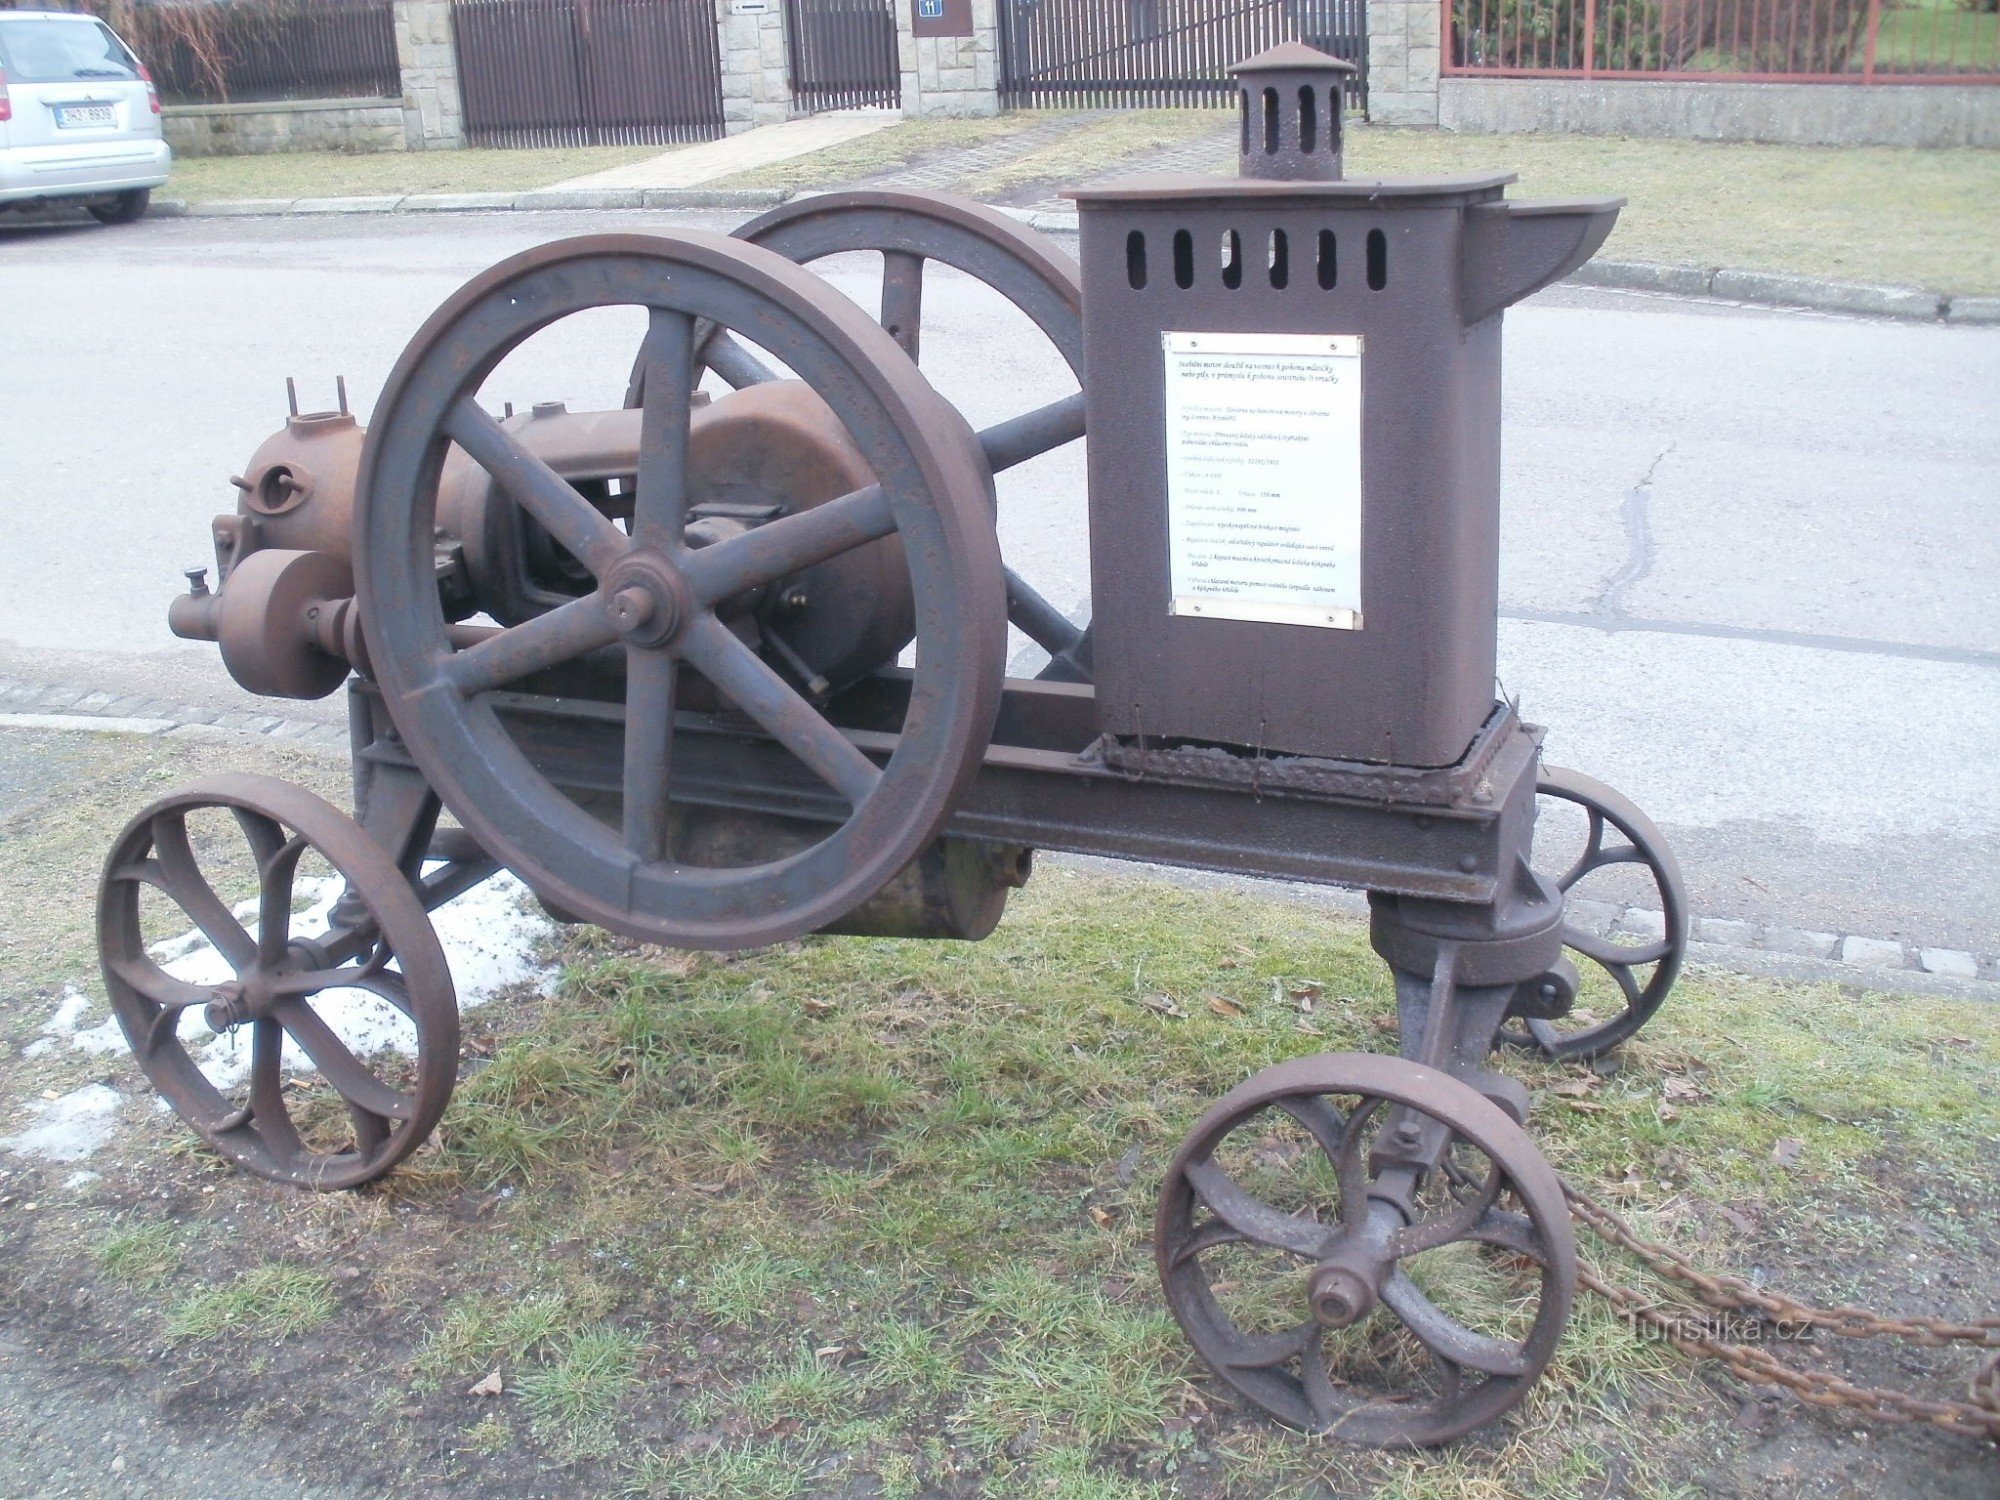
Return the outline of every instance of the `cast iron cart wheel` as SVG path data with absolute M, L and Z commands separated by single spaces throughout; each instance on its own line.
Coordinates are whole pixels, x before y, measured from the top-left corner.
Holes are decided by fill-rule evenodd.
M 420 331 L 389 377 L 363 452 L 356 526 L 356 586 L 378 679 L 402 739 L 444 802 L 478 841 L 555 907 L 628 936 L 685 947 L 735 949 L 788 939 L 827 924 L 871 896 L 933 838 L 983 753 L 997 715 L 1005 651 L 1004 582 L 990 515 L 989 476 L 972 432 L 877 325 L 820 279 L 772 252 L 720 236 L 693 233 L 588 236 L 544 245 L 493 266 L 448 300 Z M 701 325 L 742 333 L 810 386 L 842 422 L 879 483 L 694 551 L 687 544 L 689 414 Z M 719 611 L 814 565 L 894 533 L 903 546 L 916 604 L 916 661 L 909 708 L 887 766 L 875 764 L 732 630 Z M 553 473 L 476 403 L 480 384 L 506 354 L 539 329 L 589 308 L 624 305 L 646 308 L 644 412 L 629 534 Z M 847 819 L 803 851 L 769 863 L 725 868 L 676 864 L 669 856 L 668 800 L 678 685 L 684 665 L 782 745 L 847 805 Z M 595 591 L 455 651 L 439 603 L 430 545 L 440 467 L 455 442 L 596 580 Z M 621 648 L 625 674 L 621 827 L 610 827 L 569 799 L 525 755 L 492 709 L 506 686 L 604 647 Z
M 996 290 L 1031 320 L 1057 350 L 1081 385 L 1083 368 L 1082 291 L 1076 262 L 1009 216 L 983 204 L 954 196 L 901 191 L 830 192 L 777 207 L 736 230 L 735 237 L 768 248 L 802 265 L 843 252 L 881 253 L 880 322 L 914 363 L 920 360 L 924 262 L 940 261 Z M 997 473 L 1074 441 L 1085 434 L 1081 391 L 987 428 L 978 435 L 990 466 Z M 1006 573 L 1008 619 L 1052 657 L 1043 677 L 1066 681 L 1089 681 L 1089 651 L 1085 633 L 1010 568 Z M 717 332 L 704 345 L 703 360 L 736 388 L 773 378 L 773 373 L 725 332 Z M 642 370 L 635 364 L 626 405 L 637 406 L 643 389 Z
M 421 1144 L 439 1120 L 452 1093 L 458 1060 L 459 1022 L 448 964 L 419 898 L 387 854 L 354 821 L 310 792 L 270 777 L 236 772 L 202 779 L 149 806 L 125 828 L 109 857 L 99 890 L 98 935 L 103 975 L 116 1017 L 142 1071 L 182 1118 L 223 1155 L 262 1177 L 315 1189 L 350 1188 L 382 1176 Z M 345 990 L 373 995 L 406 1018 L 415 1035 L 415 1059 L 386 1067 L 357 1055 L 324 1016 L 327 1001 Z M 164 969 L 142 930 L 142 887 L 158 891 L 214 948 L 233 976 L 213 985 L 187 982 Z M 352 1138 L 343 1149 L 323 1150 L 321 1126 L 304 1127 L 293 1112 L 303 1101 L 281 1072 L 287 1039 L 343 1102 Z M 301 861 L 314 855 L 345 883 L 342 926 L 311 941 L 292 935 L 294 900 Z M 192 838 L 188 819 L 210 810 L 226 811 L 255 873 L 254 919 L 246 926 L 208 872 L 228 864 L 208 823 Z M 191 1050 L 181 1022 L 198 1010 L 212 1032 L 247 1037 L 248 1065 L 245 1086 L 217 1087 Z
M 1503 1033 L 1514 1044 L 1539 1050 L 1551 1058 L 1587 1060 L 1603 1055 L 1638 1032 L 1664 1002 L 1682 967 L 1689 935 L 1689 915 L 1684 882 L 1677 862 L 1661 831 L 1633 803 L 1605 784 L 1571 770 L 1544 766 L 1537 784 L 1537 797 L 1575 804 L 1585 812 L 1588 826 L 1583 846 L 1567 870 L 1553 878 L 1567 897 L 1598 871 L 1629 863 L 1641 866 L 1649 878 L 1663 916 L 1663 936 L 1636 944 L 1598 935 L 1575 921 L 1564 922 L 1564 947 L 1601 968 L 1616 983 L 1623 1005 L 1617 1014 L 1567 1032 L 1558 1022 L 1527 1017 Z
M 1523 1130 L 1493 1103 L 1441 1071 L 1395 1057 L 1330 1052 L 1266 1068 L 1224 1097 L 1196 1125 L 1169 1167 L 1156 1224 L 1156 1256 L 1168 1303 L 1200 1355 L 1227 1385 L 1284 1424 L 1369 1446 L 1434 1446 L 1491 1421 L 1520 1402 L 1553 1355 L 1570 1308 L 1575 1272 L 1574 1241 L 1561 1183 Z

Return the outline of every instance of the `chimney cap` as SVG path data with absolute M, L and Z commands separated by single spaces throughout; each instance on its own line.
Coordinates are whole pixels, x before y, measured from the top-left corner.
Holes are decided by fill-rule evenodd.
M 1326 72 L 1341 75 L 1355 75 L 1360 71 L 1354 64 L 1297 41 L 1286 41 L 1233 65 L 1228 71 L 1234 76 L 1284 71 L 1289 72 L 1307 71 Z

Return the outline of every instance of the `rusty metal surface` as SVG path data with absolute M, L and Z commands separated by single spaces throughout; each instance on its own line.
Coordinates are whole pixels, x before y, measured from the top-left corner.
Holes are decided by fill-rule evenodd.
M 382 1176 L 420 1144 L 444 1112 L 457 1072 L 459 1025 L 450 971 L 421 902 L 393 861 L 355 822 L 306 790 L 263 776 L 237 772 L 202 779 L 147 807 L 126 828 L 110 852 L 99 888 L 97 929 L 103 976 L 114 1011 L 141 1070 L 187 1124 L 225 1156 L 260 1176 L 313 1189 L 349 1188 Z M 349 1050 L 313 1007 L 314 996 L 343 989 L 369 991 L 410 1018 L 418 1048 L 410 1078 L 387 1075 Z M 142 930 L 141 887 L 156 891 L 229 962 L 235 977 L 217 985 L 190 985 L 165 972 L 147 944 L 162 935 Z M 246 927 L 202 868 L 207 851 L 190 842 L 189 816 L 214 808 L 229 812 L 260 878 L 254 920 Z M 303 1134 L 281 1074 L 281 1051 L 288 1042 L 306 1054 L 345 1105 L 352 1136 L 345 1149 L 321 1150 Z M 309 942 L 291 935 L 295 875 L 308 850 L 322 857 L 346 882 L 353 921 Z M 204 1073 L 181 1030 L 189 1011 L 198 1011 L 215 1033 L 246 1033 L 251 1057 L 242 1097 L 227 1096 Z
M 1606 973 L 1616 983 L 1624 1004 L 1618 1014 L 1571 1029 L 1560 1028 L 1554 1018 L 1528 1017 L 1509 1039 L 1555 1058 L 1592 1059 L 1605 1054 L 1635 1034 L 1661 1007 L 1681 971 L 1689 938 L 1690 912 L 1684 880 L 1670 846 L 1653 822 L 1631 801 L 1603 783 L 1574 771 L 1544 765 L 1537 789 L 1539 797 L 1574 804 L 1586 812 L 1588 829 L 1584 845 L 1569 866 L 1554 876 L 1557 887 L 1569 898 L 1597 871 L 1635 864 L 1646 871 L 1662 916 L 1662 935 L 1642 942 L 1622 943 L 1571 920 L 1563 925 L 1564 948 Z
M 929 260 L 948 265 L 999 292 L 1050 340 L 1081 383 L 1083 370 L 1082 289 L 1077 263 L 1048 240 L 991 206 L 952 195 L 891 190 L 831 192 L 782 205 L 740 227 L 734 234 L 803 264 L 844 252 L 881 252 L 880 322 L 913 361 L 921 362 L 924 266 Z M 1089 681 L 1090 653 L 1087 632 L 1054 608 L 1029 581 L 1010 569 L 1007 574 L 1009 621 L 1050 654 L 1050 666 L 1042 675 L 1052 680 Z M 1084 436 L 1082 403 L 1072 398 L 1046 402 L 979 434 L 991 466 L 997 473 Z
M 1518 1124 L 1467 1085 L 1419 1062 L 1367 1054 L 1331 1052 L 1267 1068 L 1226 1095 L 1192 1129 L 1168 1169 L 1156 1222 L 1156 1260 L 1169 1308 L 1212 1371 L 1236 1392 L 1284 1424 L 1371 1446 L 1430 1446 L 1482 1426 L 1519 1403 L 1553 1356 L 1570 1308 L 1577 1265 L 1562 1184 Z M 1402 1264 L 1450 1246 L 1468 1246 L 1516 1295 L 1510 1322 L 1471 1327 L 1422 1292 Z M 1296 1311 L 1283 1318 L 1251 1318 L 1268 1300 L 1244 1295 L 1243 1281 L 1255 1271 Z M 1294 1144 L 1274 1144 L 1274 1129 L 1304 1137 Z M 1371 1348 L 1396 1350 L 1396 1359 L 1359 1354 Z
M 1143 739 L 1100 738 L 1087 753 L 1088 757 L 1124 774 L 1165 778 L 1183 784 L 1225 786 L 1261 795 L 1295 793 L 1347 797 L 1388 803 L 1442 808 L 1491 805 L 1507 775 L 1494 776 L 1493 761 L 1503 746 L 1512 745 L 1521 726 L 1512 705 L 1499 702 L 1456 764 L 1434 768 L 1282 755 L 1245 754 L 1220 746 L 1160 746 Z M 1527 734 L 1538 740 L 1540 731 L 1529 727 Z
M 1105 731 L 1120 737 L 1255 745 L 1276 753 L 1430 768 L 1457 763 L 1495 706 L 1501 343 L 1498 307 L 1589 252 L 1588 231 L 1609 229 L 1616 199 L 1541 207 L 1530 221 L 1500 200 L 1508 174 L 1404 182 L 1148 178 L 1078 189 L 1084 279 L 1093 623 Z M 1165 335 L 1171 332 L 1348 335 L 1361 339 L 1359 629 L 1330 629 L 1174 613 L 1169 552 Z M 1276 100 L 1279 138 L 1300 133 L 1296 90 Z M 1287 77 L 1337 86 L 1339 66 L 1306 67 L 1289 58 Z M 1244 159 L 1304 171 L 1307 158 L 1295 152 Z M 1490 305 L 1468 318 L 1460 289 L 1470 282 Z
M 1449 902 L 1490 903 L 1523 833 L 1517 809 L 1531 796 L 1536 748 L 1524 733 L 1504 757 L 1512 780 L 1491 810 L 1436 810 L 1322 796 L 1266 795 L 1122 775 L 1081 759 L 1091 737 L 1089 688 L 1018 680 L 1008 683 L 995 737 L 976 776 L 956 801 L 945 831 L 965 839 L 1391 892 Z M 845 809 L 837 795 L 748 722 L 688 710 L 678 720 L 675 802 L 774 813 L 834 826 Z M 541 773 L 579 798 L 614 807 L 622 782 L 623 715 L 616 703 L 517 693 L 494 695 L 489 702 L 520 751 Z M 847 738 L 873 761 L 885 760 L 897 744 L 893 726 L 908 685 L 888 675 L 835 700 L 829 710 Z M 371 763 L 412 764 L 407 746 L 379 734 L 356 753 Z M 379 690 L 358 680 L 351 685 L 360 718 Z
M 357 584 L 379 679 L 398 727 L 428 778 L 477 840 L 556 905 L 626 935 L 696 947 L 744 947 L 809 932 L 861 903 L 933 839 L 977 763 L 998 706 L 1004 639 L 1004 584 L 987 508 L 985 467 L 972 433 L 875 324 L 821 281 L 774 253 L 712 235 L 595 236 L 531 249 L 474 279 L 426 324 L 391 374 L 368 437 L 356 534 Z M 746 332 L 827 401 L 880 483 L 697 551 L 687 546 L 689 421 L 698 321 Z M 917 683 L 888 765 L 876 767 L 722 621 L 732 599 L 895 532 L 904 544 L 917 612 Z M 621 530 L 514 441 L 473 399 L 483 376 L 533 332 L 590 307 L 634 303 L 651 309 L 633 532 Z M 681 663 L 685 663 L 840 795 L 848 811 L 827 838 L 791 859 L 725 871 L 680 868 L 663 857 Z M 484 466 L 512 501 L 531 513 L 598 582 L 594 593 L 455 652 L 438 601 L 429 547 L 443 453 L 454 441 Z M 621 647 L 626 662 L 621 829 L 610 829 L 563 794 L 523 755 L 489 705 L 509 682 L 609 645 Z

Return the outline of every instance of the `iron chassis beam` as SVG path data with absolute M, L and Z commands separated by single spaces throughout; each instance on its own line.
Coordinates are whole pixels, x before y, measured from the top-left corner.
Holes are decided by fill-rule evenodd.
M 945 830 L 951 836 L 1221 873 L 1344 887 L 1425 901 L 1486 908 L 1504 899 L 1506 877 L 1531 841 L 1540 735 L 1499 704 L 1464 763 L 1441 771 L 1299 762 L 1214 749 L 1153 749 L 1108 743 L 1098 735 L 1093 690 L 1086 685 L 1010 679 L 993 741 Z M 673 798 L 691 805 L 749 811 L 835 824 L 847 815 L 840 799 L 751 722 L 737 715 L 683 712 L 676 719 Z M 563 790 L 614 805 L 622 783 L 623 709 L 581 681 L 571 691 L 497 694 L 490 700 L 529 762 Z M 408 866 L 412 847 L 460 863 L 474 853 L 412 829 L 410 819 L 435 821 L 435 803 L 394 726 L 378 687 L 358 676 L 348 685 L 357 809 L 370 831 Z M 888 670 L 839 695 L 827 712 L 857 746 L 879 763 L 894 752 L 909 676 Z M 453 895 L 495 868 L 450 881 Z

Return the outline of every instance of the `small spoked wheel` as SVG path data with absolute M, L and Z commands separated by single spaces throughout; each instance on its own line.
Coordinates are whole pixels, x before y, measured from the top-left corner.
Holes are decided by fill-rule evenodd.
M 1168 1171 L 1156 1225 L 1156 1256 L 1169 1306 L 1203 1359 L 1227 1385 L 1284 1424 L 1372 1447 L 1439 1444 L 1491 1421 L 1519 1403 L 1552 1358 L 1570 1309 L 1575 1273 L 1574 1237 L 1559 1180 L 1522 1129 L 1487 1098 L 1438 1070 L 1393 1057 L 1338 1052 L 1302 1058 L 1264 1070 L 1219 1101 L 1189 1134 Z
M 874 894 L 935 836 L 983 753 L 998 711 L 1005 652 L 1004 590 L 985 465 L 972 432 L 877 325 L 819 279 L 772 252 L 719 236 L 691 233 L 599 236 L 549 243 L 492 267 L 447 301 L 417 335 L 389 378 L 364 450 L 358 502 L 356 585 L 378 678 L 397 728 L 432 786 L 477 841 L 561 910 L 637 939 L 697 948 L 745 948 L 798 936 L 831 922 Z M 821 400 L 875 483 L 789 514 L 781 494 L 748 495 L 760 519 L 700 533 L 692 526 L 690 444 L 699 351 L 717 328 L 756 346 Z M 616 515 L 568 484 L 478 403 L 479 386 L 510 352 L 545 327 L 597 307 L 645 310 L 637 471 Z M 813 569 L 894 536 L 901 548 L 914 610 L 915 666 L 899 734 L 882 765 L 831 721 L 783 654 L 756 632 L 763 601 L 790 598 Z M 430 552 L 441 466 L 453 444 L 489 474 L 496 493 L 537 522 L 579 567 L 587 590 L 554 608 L 471 641 L 447 629 Z M 697 733 L 707 746 L 760 731 L 799 767 L 801 813 L 826 832 L 783 856 L 737 865 L 700 864 L 676 839 L 675 748 Z M 561 767 L 531 758 L 499 711 L 528 680 L 589 657 L 622 673 L 622 766 L 611 771 L 616 819 L 600 819 L 551 778 Z
M 998 210 L 972 200 L 947 195 L 907 191 L 856 191 L 816 195 L 777 207 L 735 231 L 736 237 L 775 251 L 800 264 L 854 252 L 880 253 L 879 321 L 913 362 L 921 363 L 924 290 L 927 262 L 942 263 L 996 291 L 1021 312 L 1050 341 L 1080 385 L 1083 371 L 1082 294 L 1078 265 L 1045 239 Z M 1074 442 L 1085 434 L 1081 391 L 1043 403 L 978 433 L 989 465 L 997 473 Z M 1006 573 L 1008 618 L 1052 658 L 1042 677 L 1065 681 L 1089 681 L 1090 655 L 1086 633 L 1011 567 Z M 734 387 L 772 378 L 771 373 L 722 333 L 705 348 L 705 361 Z M 636 368 L 628 401 L 635 405 L 642 378 Z
M 1520 1018 L 1504 1034 L 1508 1040 L 1556 1059 L 1588 1060 L 1603 1055 L 1636 1034 L 1661 1007 L 1682 969 L 1689 937 L 1688 901 L 1680 868 L 1661 831 L 1633 803 L 1605 784 L 1571 770 L 1545 766 L 1538 781 L 1537 863 L 1556 883 L 1568 902 L 1563 930 L 1564 947 L 1590 965 L 1573 1010 L 1561 1019 Z M 1661 913 L 1660 930 L 1630 938 L 1601 934 L 1579 917 L 1574 904 L 1597 897 L 1608 906 L 1627 905 Z M 1592 969 L 1609 978 L 1609 990 L 1602 985 L 1587 982 Z
M 438 1122 L 452 1093 L 458 1058 L 459 1023 L 449 966 L 421 903 L 391 859 L 352 819 L 304 789 L 258 774 L 227 774 L 198 781 L 145 809 L 128 825 L 113 848 L 99 889 L 98 930 L 102 971 L 115 1015 L 142 1071 L 183 1120 L 222 1154 L 259 1176 L 314 1189 L 352 1188 L 384 1174 L 418 1147 Z

